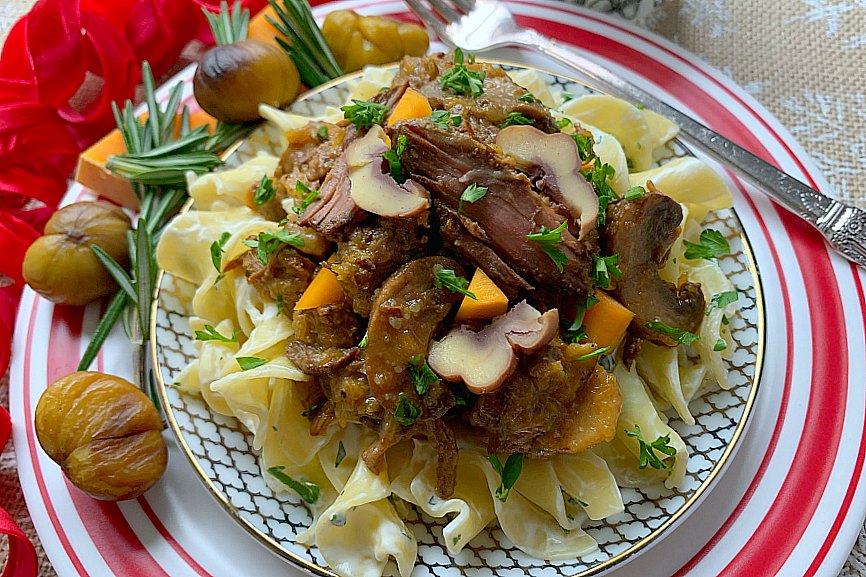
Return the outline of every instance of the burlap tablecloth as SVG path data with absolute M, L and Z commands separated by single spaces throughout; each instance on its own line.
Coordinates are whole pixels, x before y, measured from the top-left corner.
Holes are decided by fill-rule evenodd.
M 648 28 L 674 41 L 726 73 L 758 100 L 788 128 L 816 162 L 833 187 L 828 193 L 855 205 L 866 207 L 866 36 L 866 2 L 858 0 L 767 0 L 760 2 L 741 0 L 665 0 L 644 22 Z M 35 544 L 41 561 L 40 576 L 49 577 L 56 575 L 45 556 L 26 510 L 18 482 L 14 456 L 10 443 L 0 457 L 0 506 L 10 512 Z M 29 9 L 35 0 L 0 0 L 0 44 L 15 21 Z M 866 531 L 862 531 L 840 577 L 866 577 Z M 8 408 L 8 380 L 0 379 L 0 404 Z M 598 7 L 623 4 L 622 0 L 587 0 Z M 0 537 L 0 567 L 6 556 L 7 543 Z

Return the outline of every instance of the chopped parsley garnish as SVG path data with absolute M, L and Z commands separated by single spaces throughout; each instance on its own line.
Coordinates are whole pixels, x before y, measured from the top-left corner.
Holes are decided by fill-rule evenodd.
M 341 439 L 338 445 L 337 453 L 335 461 L 335 468 L 339 468 L 340 465 L 346 456 L 346 451 L 343 443 Z
M 466 188 L 461 195 L 458 207 L 458 213 L 461 213 L 463 202 L 473 203 L 482 198 L 488 191 L 488 187 L 479 186 L 474 182 L 466 187 Z
M 685 330 L 667 325 L 659 321 L 651 321 L 645 324 L 645 328 L 666 336 L 684 345 L 690 345 L 696 341 L 700 340 L 700 336 Z
M 462 294 L 474 300 L 477 300 L 476 295 L 468 290 L 469 282 L 466 278 L 456 275 L 455 271 L 451 269 L 440 268 L 435 271 L 434 284 L 437 288 L 444 288 L 452 292 Z
M 683 241 L 686 248 L 684 255 L 686 259 L 701 259 L 712 260 L 722 255 L 730 253 L 731 250 L 728 242 L 721 232 L 713 229 L 706 229 L 701 232 L 699 239 L 700 243 L 695 243 L 685 240 Z
M 521 113 L 517 112 L 510 112 L 507 116 L 503 122 L 500 126 L 500 128 L 505 128 L 509 126 L 516 125 L 530 125 L 534 124 L 534 120 L 527 117 Z
M 460 407 L 469 406 L 474 401 L 475 395 L 469 391 L 465 384 L 461 381 L 454 383 L 447 383 L 451 391 L 455 398 L 455 407 Z
M 273 185 L 273 181 L 265 175 L 264 175 L 256 188 L 254 195 L 254 200 L 255 204 L 260 206 L 273 199 L 276 191 Z
M 417 420 L 421 413 L 421 409 L 410 399 L 402 393 L 400 393 L 394 413 L 396 421 L 401 425 L 407 427 L 412 425 Z
M 583 175 L 592 185 L 598 197 L 599 206 L 598 219 L 598 226 L 604 225 L 606 218 L 606 209 L 608 205 L 619 197 L 611 186 L 609 181 L 615 177 L 615 169 L 607 163 L 602 163 L 597 156 L 590 168 L 580 171 Z
M 585 314 L 591 307 L 600 301 L 593 294 L 589 294 L 585 302 L 577 307 L 577 312 L 571 326 L 561 331 L 562 335 L 562 340 L 568 343 L 577 343 L 581 340 L 587 338 L 584 323 Z
M 541 103 L 541 101 L 537 98 L 530 92 L 525 93 L 517 99 L 522 102 L 529 103 Z
M 408 140 L 406 135 L 402 134 L 397 137 L 396 142 L 394 147 L 386 151 L 382 156 L 388 163 L 389 167 L 389 173 L 394 180 L 401 184 L 405 183 L 408 179 L 408 175 L 403 170 L 401 158 L 406 148 Z
M 556 246 L 562 242 L 562 232 L 567 228 L 567 221 L 563 221 L 557 228 L 551 230 L 542 225 L 539 233 L 526 234 L 526 238 L 538 243 L 543 251 L 555 264 L 560 273 L 563 271 L 563 265 L 567 263 L 568 259 L 564 253 Z
M 563 103 L 573 100 L 578 97 L 574 94 L 566 91 L 564 91 L 560 93 L 561 98 L 562 96 Z
M 361 340 L 358 344 L 357 346 L 360 348 L 364 348 L 367 346 L 368 342 L 368 332 L 365 332 L 365 333 Z
M 721 323 L 726 326 L 729 325 L 730 322 L 727 316 L 723 314 L 722 318 Z
M 304 481 L 298 481 L 283 473 L 284 467 L 282 466 L 268 468 L 268 473 L 293 490 L 299 495 L 301 499 L 309 504 L 314 504 L 318 501 L 320 494 L 320 489 L 316 484 Z
M 576 133 L 571 136 L 577 146 L 580 158 L 582 162 L 586 162 L 594 156 L 594 152 L 593 147 L 594 141 L 592 136 L 584 133 Z
M 327 126 L 323 125 L 317 129 L 316 134 L 317 138 L 321 141 L 327 141 L 329 138 L 329 130 Z
M 646 106 L 641 103 L 635 103 L 634 106 L 639 110 L 644 110 Z
M 507 458 L 504 467 L 497 455 L 491 455 L 487 457 L 494 469 L 500 476 L 501 481 L 499 487 L 495 490 L 495 495 L 501 502 L 506 502 L 511 489 L 519 478 L 522 470 L 523 458 L 523 454 L 512 454 Z
M 599 357 L 609 352 L 611 348 L 610 346 L 605 346 L 607 347 L 602 347 L 597 349 L 590 353 L 581 356 L 575 359 L 577 361 L 583 361 L 588 360 Z
M 646 189 L 642 186 L 637 185 L 629 188 L 624 195 L 624 199 L 628 201 L 632 201 L 637 200 L 644 197 L 647 193 Z
M 577 497 L 569 496 L 568 501 L 571 504 L 575 505 L 579 505 L 583 507 L 589 507 L 589 503 L 578 498 Z
M 434 110 L 430 116 L 431 120 L 441 129 L 446 131 L 449 126 L 456 126 L 460 125 L 462 121 L 462 117 L 458 115 L 451 116 L 448 110 Z
M 416 355 L 411 359 L 407 369 L 415 388 L 419 395 L 425 395 L 431 386 L 441 381 L 441 380 L 431 368 L 425 359 L 420 355 Z
M 709 316 L 714 308 L 721 309 L 735 302 L 739 299 L 739 293 L 735 290 L 733 291 L 726 291 L 714 294 L 711 299 L 705 314 Z
M 382 125 L 389 110 L 387 105 L 355 99 L 351 99 L 354 104 L 344 106 L 340 109 L 344 114 L 344 118 L 350 121 L 358 128 L 369 128 L 376 124 Z
M 284 305 L 284 298 L 282 294 L 283 293 L 281 293 L 277 295 L 276 300 L 277 311 L 278 315 L 283 313 Z
M 251 356 L 249 357 L 236 357 L 236 361 L 242 371 L 250 370 L 261 366 L 269 362 L 265 359 Z
M 668 463 L 659 458 L 656 452 L 669 456 L 674 456 L 676 453 L 676 449 L 670 445 L 670 435 L 661 436 L 651 443 L 646 442 L 641 433 L 639 426 L 635 424 L 633 430 L 625 430 L 627 436 L 632 437 L 637 439 L 639 443 L 639 468 L 644 469 L 648 466 L 660 470 L 668 467 Z
M 616 278 L 621 278 L 622 272 L 617 265 L 619 258 L 617 254 L 604 257 L 600 256 L 594 256 L 593 278 L 595 286 L 601 289 L 608 289 L 611 284 L 611 277 Z
M 461 50 L 455 48 L 454 57 L 454 66 L 440 77 L 440 88 L 447 89 L 459 95 L 470 96 L 475 99 L 483 93 L 483 83 L 485 76 L 484 71 L 473 71 L 468 69 L 464 64 L 464 58 Z M 470 55 L 470 63 L 474 63 L 474 57 Z
M 725 350 L 727 347 L 727 343 L 723 338 L 719 338 L 715 344 L 713 348 L 713 351 L 717 352 Z
M 231 237 L 231 233 L 224 231 L 221 235 L 219 240 L 213 242 L 210 246 L 210 252 L 213 265 L 218 273 L 222 273 L 221 262 L 224 246 Z
M 220 333 L 211 325 L 206 324 L 203 331 L 195 330 L 195 339 L 201 341 L 238 342 L 239 329 L 235 329 L 231 337 L 224 336 Z
M 303 195 L 302 200 L 300 204 L 292 207 L 292 211 L 300 215 L 307 207 L 319 197 L 319 191 L 310 189 L 310 188 L 300 180 L 296 180 L 295 188 L 296 194 L 300 196 Z
M 301 249 L 304 245 L 304 241 L 299 233 L 289 233 L 286 229 L 281 229 L 274 233 L 266 232 L 259 233 L 255 239 L 249 239 L 242 241 L 245 245 L 256 249 L 256 255 L 258 259 L 263 265 L 267 265 L 269 255 L 283 245 L 290 245 Z
M 321 406 L 321 404 L 317 403 L 310 406 L 301 413 L 302 416 L 306 417 L 310 417 L 314 415 L 319 409 Z
M 566 118 L 562 117 L 564 118 L 557 119 L 555 123 L 557 127 L 561 130 L 571 125 L 572 125 L 572 121 L 570 119 Z

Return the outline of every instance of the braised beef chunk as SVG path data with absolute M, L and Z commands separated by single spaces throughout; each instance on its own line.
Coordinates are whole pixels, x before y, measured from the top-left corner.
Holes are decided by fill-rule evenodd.
M 470 423 L 485 430 L 488 436 L 488 453 L 519 453 L 534 456 L 548 456 L 562 452 L 575 452 L 573 446 L 586 448 L 612 438 L 621 403 L 617 384 L 594 383 L 595 378 L 603 378 L 604 373 L 596 377 L 596 361 L 574 361 L 581 354 L 580 345 L 568 345 L 561 342 L 553 343 L 537 353 L 523 358 L 516 372 L 503 387 L 494 393 L 479 396 L 470 416 Z M 586 422 L 588 428 L 574 427 L 574 421 L 584 410 L 587 414 Z M 602 402 L 596 402 L 601 394 Z
M 241 261 L 247 279 L 257 290 L 259 294 L 268 296 L 283 303 L 284 310 L 291 310 L 312 279 L 316 266 L 313 262 L 301 254 L 293 247 L 286 245 L 268 255 L 267 264 L 262 264 L 257 257 L 255 249 L 242 254 Z
M 520 101 L 520 98 L 526 94 L 526 90 L 514 83 L 503 69 L 486 63 L 467 64 L 470 69 L 484 72 L 483 93 L 476 98 L 454 93 L 451 89 L 441 87 L 441 75 L 448 72 L 454 64 L 452 55 L 438 54 L 426 57 L 404 58 L 393 85 L 406 83 L 426 97 L 434 110 L 447 110 L 463 120 L 459 129 L 485 142 L 492 143 L 496 134 L 511 113 L 519 114 L 532 121 L 533 125 L 547 133 L 558 132 L 557 128 L 547 109 L 541 103 Z
M 457 440 L 453 432 L 445 421 L 441 419 L 432 419 L 424 423 L 427 438 L 437 453 L 437 480 L 435 489 L 438 496 L 443 499 L 449 499 L 453 494 L 457 481 L 458 447 Z
M 355 312 L 364 317 L 369 317 L 374 293 L 388 276 L 405 263 L 422 254 L 424 248 L 428 241 L 428 230 L 421 220 L 391 219 L 373 217 L 349 230 L 337 244 L 337 249 L 332 262 L 326 265 L 337 275 L 337 280 L 343 288 Z
M 521 278 L 512 280 L 506 286 L 517 288 L 552 288 L 577 297 L 588 294 L 592 287 L 590 274 L 593 264 L 591 244 L 577 240 L 568 230 L 562 231 L 562 242 L 555 244 L 566 260 L 561 272 L 539 242 L 529 239 L 527 235 L 541 232 L 542 226 L 550 230 L 556 229 L 564 220 L 532 189 L 528 177 L 515 171 L 490 147 L 466 135 L 441 130 L 427 120 L 396 124 L 396 134 L 407 136 L 407 146 L 401 160 L 417 182 L 428 189 L 436 202 L 460 214 L 464 230 L 486 246 Z M 472 183 L 488 189 L 485 195 L 473 203 L 459 201 L 463 192 Z M 473 258 L 473 263 L 496 275 L 496 267 L 490 261 L 490 253 L 486 252 L 481 258 Z M 498 279 L 503 281 L 505 275 L 499 274 Z
M 333 234 L 339 231 L 348 224 L 363 218 L 364 212 L 355 203 L 351 196 L 351 183 L 349 177 L 349 168 L 344 154 L 336 159 L 332 168 L 319 189 L 319 197 L 311 203 L 299 217 L 299 224 L 311 226 L 323 234 Z
M 360 340 L 358 319 L 345 303 L 337 303 L 313 309 L 294 311 L 293 320 L 294 340 L 290 340 L 286 346 L 286 356 L 304 372 L 311 375 L 318 375 L 331 373 L 343 368 L 358 356 L 360 350 L 355 346 Z
M 406 395 L 415 403 L 418 398 L 408 370 L 412 358 L 426 358 L 433 336 L 454 305 L 463 297 L 459 294 L 436 286 L 436 271 L 449 268 L 459 277 L 465 273 L 458 263 L 450 258 L 433 256 L 415 260 L 403 266 L 383 283 L 373 302 L 367 331 L 368 341 L 366 349 L 366 372 L 374 395 L 386 408 L 394 409 L 399 395 Z
M 682 218 L 682 210 L 679 204 L 663 194 L 652 192 L 635 201 L 618 201 L 607 208 L 606 224 L 601 230 L 601 242 L 604 254 L 618 254 L 622 278 L 613 279 L 612 292 L 635 316 L 629 328 L 632 337 L 648 339 L 660 345 L 676 346 L 676 341 L 644 327 L 649 321 L 659 321 L 669 326 L 697 333 L 703 318 L 706 304 L 699 284 L 685 282 L 677 286 L 660 278 L 658 272 L 668 257 L 670 248 L 677 236 Z M 635 353 L 633 340 L 630 353 Z

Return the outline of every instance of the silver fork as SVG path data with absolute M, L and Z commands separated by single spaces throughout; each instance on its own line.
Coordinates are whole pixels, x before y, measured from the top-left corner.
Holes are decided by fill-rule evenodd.
M 792 212 L 816 227 L 835 250 L 858 265 L 866 267 L 866 212 L 858 208 L 839 202 L 808 186 L 647 92 L 565 46 L 533 30 L 519 26 L 506 5 L 498 0 L 406 0 L 412 9 L 431 30 L 447 45 L 475 53 L 479 53 L 507 46 L 523 46 L 541 52 L 569 68 L 590 85 L 610 94 L 641 105 L 674 121 L 681 127 L 680 140 L 724 165 Z

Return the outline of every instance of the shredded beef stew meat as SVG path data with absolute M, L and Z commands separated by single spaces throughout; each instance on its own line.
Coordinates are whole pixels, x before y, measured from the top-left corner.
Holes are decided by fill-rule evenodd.
M 658 278 L 683 216 L 679 204 L 654 190 L 639 200 L 614 202 L 607 209 L 607 224 L 596 230 L 594 189 L 580 172 L 580 162 L 564 135 L 555 136 L 576 158 L 556 165 L 567 173 L 545 174 L 505 154 L 495 139 L 509 116 L 517 112 L 537 129 L 519 132 L 544 138 L 558 131 L 548 110 L 498 68 L 485 64 L 465 64 L 484 76 L 480 94 L 458 94 L 440 81 L 456 63 L 450 55 L 405 59 L 391 87 L 372 98 L 392 110 L 409 86 L 425 96 L 433 108 L 461 118 L 444 126 L 426 118 L 403 119 L 386 128 L 402 176 L 430 192 L 430 206 L 399 219 L 368 213 L 353 202 L 347 146 L 371 133 L 345 122 L 335 125 L 316 123 L 288 134 L 289 145 L 280 162 L 278 198 L 259 208 L 266 215 L 278 213 L 281 199 L 292 195 L 297 181 L 320 193 L 298 215 L 290 214 L 284 228 L 304 239 L 304 248 L 281 247 L 263 264 L 252 249 L 237 260 L 260 294 L 283 301 L 284 314 L 292 317 L 293 335 L 286 347 L 286 357 L 311 377 L 301 394 L 313 434 L 320 434 L 333 424 L 362 423 L 376 432 L 377 438 L 361 455 L 371 471 L 380 471 L 389 448 L 411 437 L 426 438 L 437 453 L 437 495 L 447 499 L 455 489 L 459 439 L 485 444 L 491 454 L 523 454 L 541 458 L 582 451 L 613 438 L 622 400 L 615 377 L 599 365 L 594 344 L 563 342 L 559 322 L 567 323 L 595 289 L 593 275 L 597 256 L 617 254 L 623 277 L 613 279 L 611 293 L 636 314 L 626 345 L 626 359 L 643 338 L 672 347 L 671 340 L 643 327 L 651 320 L 697 332 L 705 306 L 698 284 L 670 284 Z M 547 322 L 548 334 L 533 347 L 518 346 L 529 333 L 508 332 L 507 352 L 514 357 L 496 387 L 473 388 L 464 373 L 444 369 L 435 347 L 457 333 L 484 351 L 483 338 L 507 316 L 454 322 L 458 306 L 480 298 L 468 289 L 475 270 L 483 271 L 506 297 L 510 315 L 525 307 Z M 343 299 L 305 310 L 292 309 L 321 266 L 333 272 Z M 551 182 L 571 180 L 572 191 L 551 190 Z M 392 178 L 388 162 L 381 160 L 382 178 Z M 465 193 L 472 184 L 483 192 L 467 200 Z

